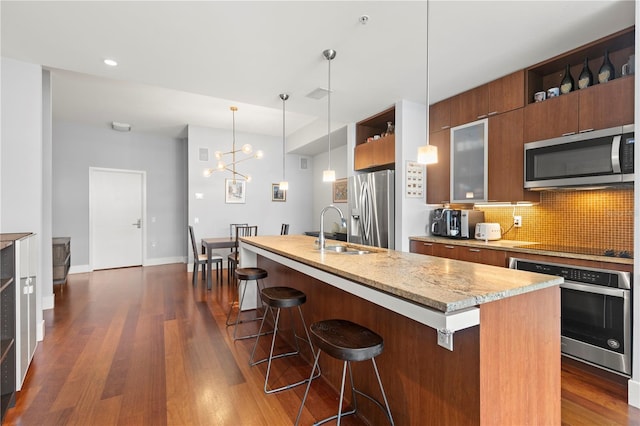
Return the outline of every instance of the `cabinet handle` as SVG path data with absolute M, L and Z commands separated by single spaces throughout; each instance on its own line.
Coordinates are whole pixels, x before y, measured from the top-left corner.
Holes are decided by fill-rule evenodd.
M 446 126 L 442 126 L 441 129 L 442 130 L 447 129 L 451 127 L 450 125 L 444 125 Z
M 433 245 L 432 243 L 423 243 L 424 246 L 429 246 L 429 247 Z
M 492 116 L 498 114 L 498 111 L 495 111 L 488 113 L 488 116 Z
M 594 129 L 593 128 L 589 128 L 589 129 L 580 130 L 579 133 L 584 133 L 594 131 Z
M 576 134 L 575 130 L 574 132 L 571 132 L 563 133 L 562 136 L 568 136 Z
M 483 115 L 479 115 L 478 114 L 477 119 L 482 119 L 487 117 L 487 114 L 481 114 Z
M 454 249 L 454 246 L 448 245 L 443 246 L 447 249 Z
M 472 248 L 468 250 L 471 252 L 479 253 L 481 251 L 478 249 L 472 249 Z

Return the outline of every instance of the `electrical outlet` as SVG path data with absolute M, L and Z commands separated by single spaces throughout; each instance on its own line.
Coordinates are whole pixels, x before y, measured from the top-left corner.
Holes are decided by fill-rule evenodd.
M 522 225 L 522 216 L 514 216 L 514 226 L 517 227 L 521 227 Z

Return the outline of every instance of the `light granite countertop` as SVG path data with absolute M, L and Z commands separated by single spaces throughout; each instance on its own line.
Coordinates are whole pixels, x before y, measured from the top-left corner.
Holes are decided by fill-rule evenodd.
M 410 240 L 418 241 L 439 243 L 463 246 L 467 247 L 497 249 L 517 253 L 526 253 L 547 256 L 563 257 L 569 259 L 578 259 L 613 263 L 625 265 L 633 265 L 633 258 L 628 258 L 614 257 L 583 254 L 571 253 L 538 249 L 526 248 L 521 246 L 528 246 L 538 244 L 533 242 L 510 240 L 486 241 L 471 239 L 456 239 L 434 236 L 411 236 Z
M 447 314 L 459 311 L 485 303 L 557 285 L 563 282 L 563 278 L 492 266 L 378 248 L 356 246 L 338 241 L 327 240 L 327 245 L 346 245 L 363 248 L 372 252 L 361 255 L 352 255 L 329 252 L 322 252 L 314 248 L 315 237 L 298 235 L 266 236 L 247 237 L 240 239 L 246 243 L 312 267 L 415 303 Z

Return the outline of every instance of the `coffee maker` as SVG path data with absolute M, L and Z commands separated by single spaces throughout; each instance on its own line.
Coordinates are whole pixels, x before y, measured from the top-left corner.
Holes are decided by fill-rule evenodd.
M 439 208 L 432 211 L 430 223 L 430 227 L 432 235 L 453 238 L 470 238 L 474 236 L 476 223 L 484 222 L 484 212 L 473 210 Z

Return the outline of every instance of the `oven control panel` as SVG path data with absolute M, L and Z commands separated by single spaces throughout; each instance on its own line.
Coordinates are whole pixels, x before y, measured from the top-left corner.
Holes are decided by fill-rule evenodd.
M 580 267 L 535 261 L 524 259 L 511 258 L 509 268 L 514 269 L 551 275 L 563 277 L 567 281 L 616 288 L 627 289 L 631 289 L 631 273 L 625 272 L 584 267 Z

